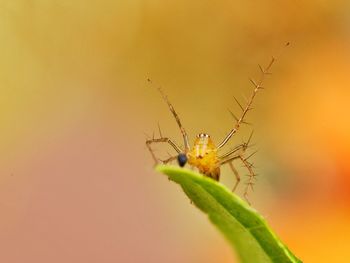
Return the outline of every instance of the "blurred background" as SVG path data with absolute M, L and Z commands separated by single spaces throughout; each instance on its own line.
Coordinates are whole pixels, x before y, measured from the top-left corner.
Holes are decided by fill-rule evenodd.
M 241 100 L 250 94 L 252 87 L 247 78 L 259 76 L 258 64 L 266 65 L 274 54 L 278 59 L 265 83 L 265 91 L 259 94 L 254 104 L 255 108 L 248 116 L 248 121 L 254 123 L 254 143 L 259 151 L 252 159 L 260 175 L 250 199 L 254 206 L 296 255 L 306 262 L 349 262 L 350 254 L 350 130 L 349 111 L 350 27 L 349 2 L 316 0 L 300 1 L 173 1 L 145 0 L 121 1 L 32 1 L 2 0 L 0 4 L 0 225 L 0 261 L 8 263 L 31 262 L 164 262 L 175 263 L 238 262 L 225 240 L 202 213 L 192 205 L 179 187 L 153 171 L 153 162 L 145 146 L 146 134 L 157 133 L 159 122 L 163 133 L 181 144 L 180 133 L 172 116 L 154 87 L 161 85 L 178 112 L 192 140 L 197 133 L 206 132 L 218 143 L 232 127 L 234 121 L 227 109 L 238 112 L 233 96 Z M 245 126 L 230 143 L 231 147 L 247 138 L 253 127 Z M 225 167 L 222 172 L 222 183 L 231 188 L 234 182 L 232 173 Z M 155 147 L 161 156 L 172 150 L 166 145 Z M 155 84 L 148 85 L 146 78 L 151 78 Z M 292 43 L 288 48 L 282 48 L 286 42 Z M 243 194 L 242 183 L 237 192 Z

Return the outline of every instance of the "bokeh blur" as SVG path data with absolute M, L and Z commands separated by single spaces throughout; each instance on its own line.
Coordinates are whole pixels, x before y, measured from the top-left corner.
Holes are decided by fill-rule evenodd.
M 158 133 L 158 122 L 163 133 L 181 143 L 180 133 L 172 116 L 154 87 L 161 85 L 178 112 L 192 139 L 199 132 L 208 132 L 216 142 L 220 141 L 233 125 L 233 119 L 226 109 L 239 112 L 232 96 L 242 99 L 253 89 L 247 78 L 259 76 L 258 64 L 266 65 L 273 54 L 278 58 L 262 92 L 258 96 L 248 120 L 254 124 L 254 142 L 258 152 L 253 158 L 260 176 L 250 197 L 252 202 L 291 250 L 305 262 L 350 262 L 350 123 L 349 119 L 350 79 L 350 5 L 348 1 L 305 0 L 301 1 L 225 1 L 163 1 L 157 0 L 97 1 L 1 0 L 0 8 L 0 263 L 54 262 L 187 263 L 237 262 L 235 255 L 223 238 L 202 213 L 191 204 L 179 187 L 152 170 L 153 162 L 145 146 L 146 134 Z M 247 138 L 253 127 L 245 126 L 231 142 L 231 147 Z M 229 169 L 223 168 L 222 183 L 231 188 L 235 180 Z M 166 154 L 170 149 L 165 145 L 156 147 L 160 155 Z M 146 78 L 152 78 L 154 85 L 148 85 Z M 242 195 L 243 183 L 236 193 Z M 282 48 L 286 42 L 292 43 L 288 48 Z

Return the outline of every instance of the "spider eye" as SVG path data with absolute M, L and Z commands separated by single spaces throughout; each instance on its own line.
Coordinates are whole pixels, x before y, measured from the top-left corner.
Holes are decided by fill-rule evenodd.
M 181 167 L 184 167 L 187 162 L 187 158 L 186 154 L 182 153 L 180 153 L 177 158 L 178 162 Z

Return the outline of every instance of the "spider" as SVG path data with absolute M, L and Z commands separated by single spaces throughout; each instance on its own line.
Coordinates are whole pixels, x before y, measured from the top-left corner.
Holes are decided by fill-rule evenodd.
M 247 124 L 245 118 L 248 112 L 253 109 L 252 104 L 255 97 L 258 92 L 263 89 L 262 83 L 267 75 L 272 73 L 269 72 L 275 60 L 273 56 L 268 65 L 264 68 L 259 65 L 261 75 L 258 81 L 250 80 L 253 85 L 253 90 L 244 107 L 236 98 L 234 98 L 241 111 L 240 117 L 237 117 L 231 112 L 236 121 L 233 127 L 220 143 L 216 146 L 210 136 L 204 132 L 197 135 L 192 148 L 190 146 L 189 139 L 177 113 L 165 94 L 159 86 L 158 90 L 166 103 L 175 119 L 183 137 L 184 144 L 183 148 L 179 147 L 171 138 L 163 137 L 159 125 L 158 125 L 160 137 L 146 140 L 146 145 L 157 165 L 160 160 L 164 164 L 177 160 L 179 166 L 184 167 L 187 163 L 192 167 L 196 167 L 200 173 L 217 181 L 220 179 L 220 167 L 225 164 L 228 164 L 236 178 L 236 182 L 232 190 L 234 192 L 241 181 L 241 177 L 232 162 L 239 159 L 249 173 L 243 196 L 249 204 L 248 195 L 249 189 L 253 190 L 253 185 L 257 175 L 253 170 L 254 166 L 248 160 L 254 153 L 246 157 L 246 151 L 250 145 L 250 141 L 252 137 L 253 133 L 251 133 L 247 142 L 238 145 L 224 154 L 218 153 L 230 140 L 238 131 L 242 124 Z M 168 143 L 178 154 L 171 156 L 167 159 L 161 160 L 157 158 L 151 146 L 153 143 Z M 148 79 L 149 83 L 152 80 Z

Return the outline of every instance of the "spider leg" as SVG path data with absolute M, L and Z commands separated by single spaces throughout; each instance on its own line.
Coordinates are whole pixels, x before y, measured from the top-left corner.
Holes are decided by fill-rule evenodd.
M 232 192 L 236 192 L 235 191 L 240 182 L 241 178 L 238 172 L 233 165 L 233 161 L 237 159 L 240 159 L 240 154 L 232 156 L 225 160 L 223 160 L 220 162 L 220 166 L 224 164 L 228 163 L 236 178 L 236 182 L 232 190 Z
M 168 98 L 159 86 L 158 88 L 157 88 L 162 97 L 167 104 L 176 121 L 181 132 L 183 137 L 185 148 L 185 149 L 187 153 L 190 149 L 190 146 L 187 133 L 182 125 L 179 117 L 173 106 L 170 102 Z M 152 82 L 149 78 L 148 80 L 147 78 L 148 82 L 152 83 Z
M 173 161 L 177 159 L 178 156 L 177 155 L 175 156 L 171 156 L 168 158 L 164 160 L 159 160 L 164 164 L 168 164 L 168 163 Z
M 244 195 L 245 200 L 247 201 L 250 206 L 251 204 L 248 198 L 248 193 L 250 187 L 253 192 L 254 188 L 253 190 L 254 181 L 253 181 L 257 175 L 257 174 L 254 173 L 253 168 L 252 170 L 253 165 L 246 160 L 249 158 L 244 158 L 243 155 L 240 155 L 239 157 L 241 161 L 242 161 L 244 165 L 247 169 L 249 173 L 249 178 L 245 188 Z
M 244 143 L 241 144 L 235 147 L 228 152 L 220 156 L 219 155 L 219 159 L 223 160 L 229 157 L 233 154 L 236 153 L 241 150 L 245 150 L 246 146 L 246 144 Z
M 228 152 L 218 157 L 222 160 L 241 150 L 243 152 L 245 152 L 248 148 L 252 146 L 250 144 L 253 134 L 254 131 L 252 131 L 247 141 L 235 147 Z
M 237 187 L 240 182 L 241 179 L 239 174 L 238 172 L 233 165 L 232 161 L 228 163 L 230 164 L 229 165 L 234 174 L 235 174 L 236 178 L 236 182 L 232 190 L 232 192 L 236 192 L 235 191 Z
M 154 138 L 147 140 L 146 141 L 146 145 L 148 149 L 151 154 L 151 155 L 155 162 L 155 165 L 159 164 L 158 163 L 158 159 L 155 154 L 153 149 L 152 149 L 151 145 L 155 143 L 167 143 L 173 147 L 177 153 L 181 153 L 182 151 L 182 149 L 175 144 L 171 139 L 164 137 L 162 138 Z M 167 158 L 166 162 L 168 160 Z
M 275 61 L 276 60 L 273 56 L 269 64 L 264 68 L 259 65 L 260 71 L 261 69 L 261 74 L 258 82 L 256 82 L 252 79 L 250 79 L 250 80 L 254 87 L 253 91 L 247 101 L 245 107 L 242 106 L 236 98 L 235 99 L 235 100 L 239 106 L 242 112 L 239 118 L 238 118 L 233 115 L 236 120 L 236 122 L 233 128 L 227 135 L 222 142 L 218 145 L 218 149 L 224 146 L 230 139 L 239 129 L 241 125 L 246 123 L 245 118 L 248 111 L 252 110 L 252 104 L 256 95 L 259 91 L 263 89 L 263 83 L 266 76 L 267 75 L 271 74 L 269 71 Z
M 234 192 L 239 184 L 241 179 L 239 174 L 237 170 L 235 168 L 232 163 L 235 160 L 240 159 L 242 162 L 245 168 L 248 170 L 249 174 L 249 178 L 245 188 L 244 195 L 243 195 L 248 204 L 251 205 L 250 200 L 249 202 L 248 195 L 249 189 L 250 187 L 252 191 L 253 190 L 254 180 L 256 178 L 257 174 L 254 173 L 253 168 L 253 164 L 248 161 L 249 158 L 257 152 L 252 153 L 252 154 L 245 158 L 244 155 L 246 148 L 241 147 L 235 151 L 232 151 L 231 154 L 235 153 L 236 152 L 241 149 L 243 150 L 239 153 L 235 155 L 230 156 L 230 157 L 220 161 L 220 166 L 227 163 L 229 164 L 231 169 L 235 175 L 236 177 L 236 182 L 232 190 Z

